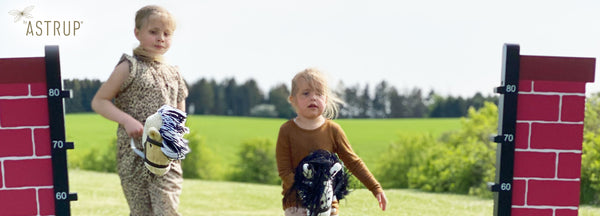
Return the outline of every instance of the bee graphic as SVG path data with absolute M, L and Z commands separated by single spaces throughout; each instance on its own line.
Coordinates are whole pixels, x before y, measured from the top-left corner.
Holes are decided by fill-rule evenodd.
M 8 12 L 9 14 L 14 16 L 15 17 L 14 20 L 15 23 L 21 20 L 23 17 L 28 18 L 33 18 L 33 16 L 29 13 L 33 10 L 34 6 L 35 5 L 32 5 L 27 7 L 21 11 L 17 10 L 12 10 Z

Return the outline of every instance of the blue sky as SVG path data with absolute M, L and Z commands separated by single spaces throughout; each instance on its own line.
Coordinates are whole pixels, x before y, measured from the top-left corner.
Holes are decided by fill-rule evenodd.
M 63 78 L 86 78 L 106 80 L 123 52 L 128 54 L 138 44 L 133 34 L 134 12 L 146 4 L 161 4 L 175 15 L 178 25 L 171 49 L 166 56 L 171 64 L 178 65 L 187 81 L 191 83 L 203 78 L 222 80 L 234 76 L 239 84 L 250 78 L 255 79 L 264 91 L 280 83 L 288 84 L 295 73 L 307 67 L 319 67 L 329 76 L 330 84 L 335 88 L 340 80 L 347 86 L 368 84 L 372 87 L 383 80 L 402 91 L 415 87 L 428 91 L 432 90 L 445 95 L 471 96 L 475 93 L 492 94 L 492 89 L 500 84 L 501 56 L 503 43 L 520 43 L 522 55 L 600 57 L 600 1 L 510 0 L 502 1 L 458 0 L 401 1 L 305 0 L 300 1 L 266 0 L 155 1 L 151 0 L 127 1 L 108 0 L 92 4 L 85 1 L 47 1 L 9 0 L 0 2 L 0 58 L 43 56 L 43 45 L 59 45 Z M 53 21 L 69 23 L 81 22 L 74 36 L 58 36 L 49 31 L 44 31 L 42 36 L 26 35 L 29 20 L 33 23 L 33 30 L 38 31 L 35 21 Z M 15 22 L 10 10 L 22 10 L 30 5 L 34 6 L 30 13 L 32 17 Z M 600 92 L 599 84 L 587 84 L 588 92 Z

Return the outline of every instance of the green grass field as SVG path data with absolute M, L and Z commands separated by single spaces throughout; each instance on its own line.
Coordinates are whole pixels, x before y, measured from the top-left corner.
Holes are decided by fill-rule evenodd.
M 401 135 L 411 135 L 427 133 L 435 135 L 460 128 L 460 122 L 458 118 L 450 118 L 446 119 L 346 119 L 336 120 L 343 128 L 354 150 L 365 162 L 372 169 L 377 166 L 377 160 L 382 153 L 386 151 L 390 143 L 394 142 Z M 225 173 L 236 162 L 239 148 L 244 140 L 256 138 L 267 138 L 275 144 L 279 128 L 287 119 L 236 117 L 192 115 L 188 117 L 187 123 L 191 131 L 195 132 L 205 140 L 207 146 L 217 157 L 218 163 L 222 163 L 225 168 Z M 75 143 L 75 151 L 69 151 L 69 157 L 78 158 L 78 153 L 101 148 L 99 147 L 115 141 L 117 124 L 106 119 L 96 114 L 68 114 L 65 118 L 67 140 Z
M 280 187 L 276 186 L 227 182 L 221 182 L 185 179 L 183 188 L 183 192 L 180 198 L 179 212 L 183 215 L 232 216 L 242 215 L 247 216 L 275 216 L 282 215 Z M 364 189 L 357 189 L 349 194 L 347 199 L 342 200 L 340 204 L 341 215 L 348 216 L 388 215 L 393 216 L 488 216 L 493 215 L 493 200 L 461 195 L 426 193 L 413 190 L 385 190 L 388 198 L 388 209 L 384 212 L 378 209 L 377 202 L 371 193 Z M 70 191 L 78 193 L 78 201 L 71 202 L 72 210 L 72 215 L 91 216 L 118 215 L 129 215 L 128 207 L 122 193 L 119 180 L 116 174 L 76 170 L 71 170 L 69 174 L 70 184 Z M 579 212 L 579 216 L 600 216 L 600 208 L 585 206 L 581 206 Z
M 280 204 L 280 186 L 185 179 L 181 199 L 180 212 L 184 215 L 282 215 Z M 413 190 L 385 190 L 390 202 L 386 212 L 378 211 L 376 201 L 366 189 L 357 189 L 350 194 L 346 200 L 341 202 L 341 215 L 421 215 L 425 216 L 454 215 L 492 215 L 493 201 L 470 196 L 446 194 L 426 193 Z M 379 155 L 387 150 L 389 145 L 403 135 L 431 134 L 436 135 L 460 128 L 460 119 L 388 119 L 382 120 L 360 119 L 336 120 L 344 129 L 354 149 L 370 168 L 376 167 Z M 260 137 L 270 139 L 275 143 L 279 126 L 287 120 L 238 117 L 206 116 L 189 116 L 187 125 L 205 140 L 206 144 L 223 164 L 233 165 L 237 157 L 238 148 L 244 140 Z M 128 215 L 128 209 L 116 174 L 102 173 L 71 169 L 69 178 L 72 192 L 78 192 L 79 200 L 71 203 L 73 215 Z M 69 151 L 69 159 L 81 157 L 83 153 L 100 147 L 114 141 L 116 136 L 116 124 L 95 114 L 70 114 L 65 117 L 67 141 L 75 141 L 75 149 Z M 579 212 L 580 216 L 600 216 L 600 208 L 582 206 Z

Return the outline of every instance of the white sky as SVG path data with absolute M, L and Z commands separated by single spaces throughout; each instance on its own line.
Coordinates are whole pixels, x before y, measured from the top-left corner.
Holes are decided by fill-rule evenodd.
M 492 88 L 500 85 L 502 47 L 504 43 L 520 43 L 522 55 L 593 57 L 600 56 L 600 1 L 509 0 L 499 1 L 471 0 L 430 0 L 414 1 L 392 0 L 388 1 L 374 0 L 357 1 L 353 0 L 239 0 L 157 1 L 149 0 L 127 1 L 106 0 L 93 2 L 68 0 L 60 1 L 2 0 L 0 4 L 0 58 L 43 56 L 44 45 L 59 45 L 63 78 L 90 78 L 106 81 L 122 53 L 129 53 L 138 44 L 133 34 L 135 12 L 146 4 L 161 4 L 175 15 L 178 25 L 171 49 L 166 55 L 169 63 L 179 66 L 189 84 L 201 78 L 213 78 L 219 81 L 234 76 L 239 84 L 253 77 L 265 92 L 276 84 L 289 82 L 295 73 L 307 67 L 318 67 L 328 74 L 333 88 L 341 79 L 347 86 L 358 84 L 362 86 L 368 83 L 371 87 L 384 80 L 400 90 L 418 87 L 426 91 L 432 89 L 445 95 L 471 96 L 475 93 L 493 94 Z M 51 30 L 42 36 L 26 36 L 27 24 L 23 21 L 33 21 L 33 32 L 39 31 L 34 24 L 39 21 L 83 21 L 75 36 L 55 36 Z M 30 18 L 15 23 L 9 10 L 21 10 L 30 5 L 34 6 Z M 587 84 L 588 92 L 600 92 L 599 84 Z

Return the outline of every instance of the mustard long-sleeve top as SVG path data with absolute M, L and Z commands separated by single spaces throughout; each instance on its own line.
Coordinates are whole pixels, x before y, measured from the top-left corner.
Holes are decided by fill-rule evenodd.
M 288 202 L 283 204 L 284 209 L 290 207 L 297 206 L 296 199 L 296 192 L 288 193 L 294 182 L 294 178 L 295 170 L 301 160 L 315 150 L 321 149 L 336 153 L 343 162 L 345 166 L 369 190 L 375 195 L 383 191 L 382 187 L 369 170 L 362 160 L 353 151 L 342 128 L 336 123 L 328 119 L 318 128 L 311 130 L 302 129 L 292 120 L 285 122 L 280 128 L 276 146 L 276 157 L 279 175 L 282 179 L 282 183 L 284 199 L 287 198 Z

